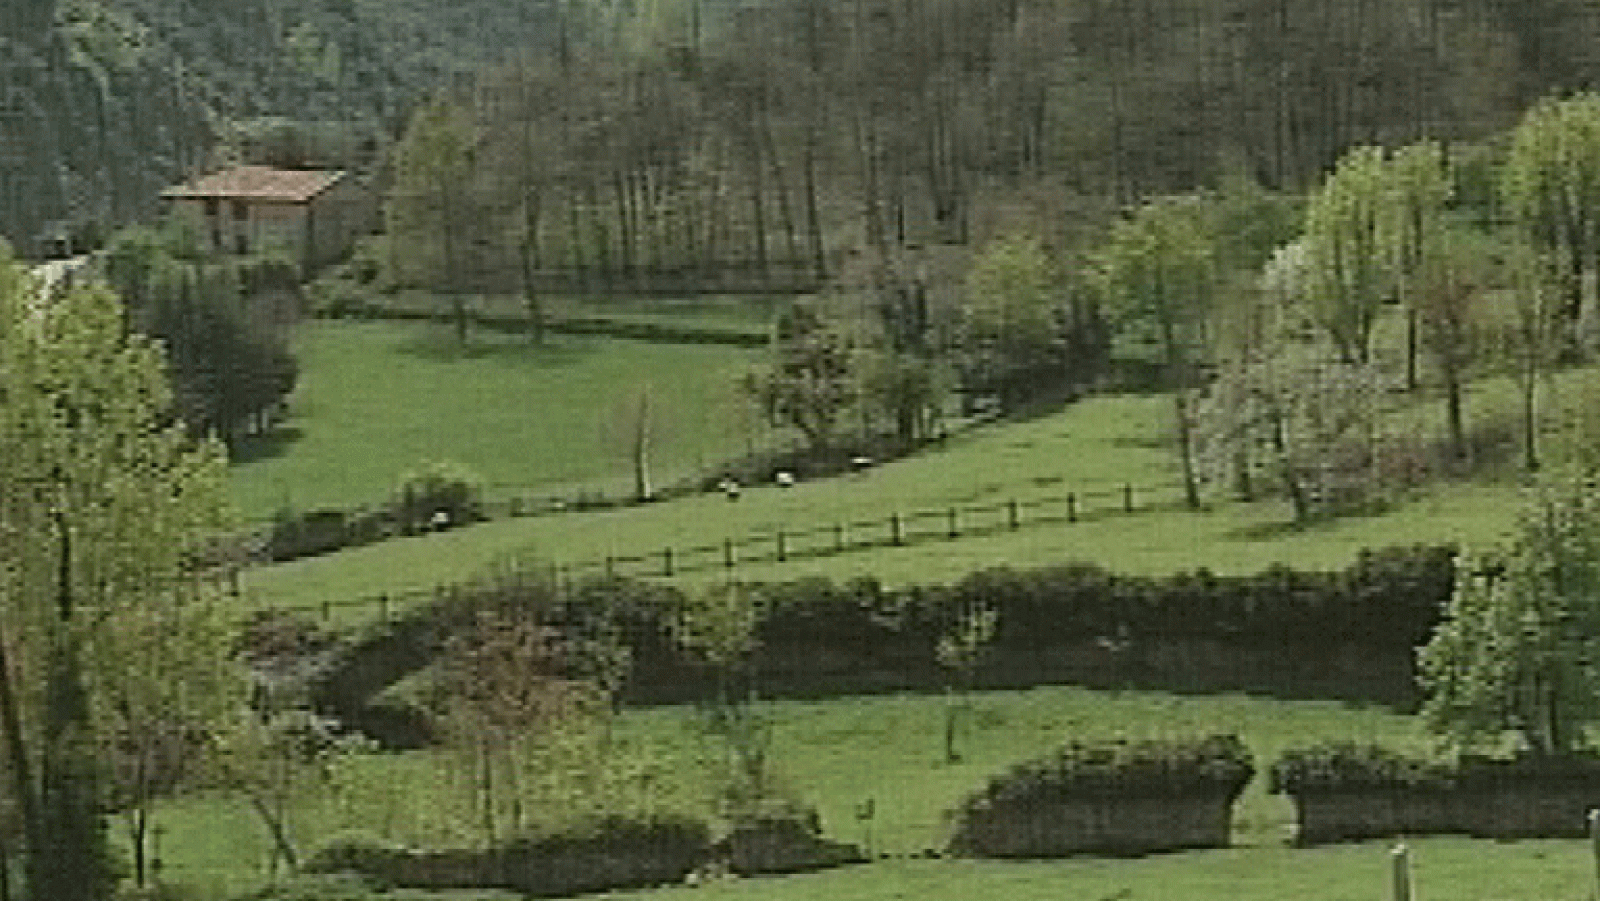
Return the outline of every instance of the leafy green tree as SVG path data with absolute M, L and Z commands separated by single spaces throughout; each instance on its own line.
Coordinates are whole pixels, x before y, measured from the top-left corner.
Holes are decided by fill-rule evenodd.
M 1385 261 L 1390 270 L 1390 277 L 1407 312 L 1406 372 L 1408 390 L 1416 390 L 1420 327 L 1423 271 L 1434 255 L 1434 245 L 1439 239 L 1443 212 L 1452 195 L 1454 183 L 1442 148 L 1437 142 L 1427 141 L 1405 147 L 1396 152 L 1386 165 L 1387 197 L 1381 222 L 1381 239 L 1387 252 Z M 1430 275 L 1436 287 L 1439 274 L 1436 268 Z
M 995 396 L 1004 412 L 1013 412 L 1032 398 L 1060 385 L 1069 373 L 1062 317 L 1064 301 L 1059 275 L 1039 239 L 1029 236 L 1013 236 L 993 240 L 977 254 L 968 275 L 966 298 L 959 311 L 955 329 L 956 368 L 963 392 L 970 396 Z
M 1481 313 L 1482 293 L 1489 288 L 1493 275 L 1489 241 L 1460 229 L 1446 229 L 1436 237 L 1410 278 L 1408 308 L 1413 312 L 1418 344 L 1431 357 L 1443 385 L 1450 455 L 1457 464 L 1465 462 L 1467 451 L 1465 434 L 1464 391 L 1469 369 L 1481 350 L 1483 325 Z
M 814 450 L 826 450 L 832 445 L 836 426 L 846 408 L 858 398 L 851 341 L 842 331 L 824 319 L 820 311 L 812 304 L 797 301 L 779 318 L 774 331 L 770 363 L 766 368 L 746 375 L 742 382 L 745 392 L 757 402 L 772 422 L 791 425 L 800 431 Z
M 498 839 L 520 832 L 527 824 L 524 799 L 531 745 L 563 720 L 592 717 L 609 703 L 596 686 L 568 674 L 561 634 L 541 621 L 531 607 L 478 610 L 473 626 L 448 640 L 442 662 L 441 700 L 453 745 L 474 760 L 484 847 L 494 847 Z M 502 825 L 501 811 L 510 822 Z
M 113 288 L 123 299 L 129 324 L 142 333 L 163 342 L 178 415 L 198 433 L 212 432 L 233 447 L 252 424 L 259 424 L 267 410 L 282 402 L 297 384 L 298 368 L 283 327 L 268 321 L 247 289 L 235 261 L 194 259 L 181 234 L 174 229 L 154 230 L 137 227 L 116 234 L 107 251 L 107 274 Z
M 467 314 L 464 282 L 469 246 L 477 213 L 472 203 L 472 188 L 478 144 L 472 112 L 446 98 L 438 98 L 418 108 L 394 152 L 394 180 L 385 209 L 387 235 L 394 249 L 395 282 L 425 285 L 448 296 L 458 344 L 466 344 Z
M 1214 243 L 1204 205 L 1192 197 L 1151 202 L 1114 225 L 1110 238 L 1099 254 L 1098 271 L 1114 318 L 1122 332 L 1153 334 L 1169 377 L 1187 505 L 1198 509 L 1200 500 L 1193 445 L 1193 419 L 1190 405 L 1198 353 L 1217 293 L 1218 275 L 1214 260 Z
M 1586 743 L 1584 727 L 1600 719 L 1600 494 L 1592 478 L 1568 478 L 1545 482 L 1523 511 L 1510 545 L 1476 566 L 1463 566 L 1445 617 L 1419 655 L 1419 680 L 1428 697 L 1422 712 L 1430 728 L 1462 746 L 1497 743 L 1510 730 L 1532 751 L 1549 754 L 1573 751 Z
M 1574 337 L 1584 301 L 1584 285 L 1596 276 L 1596 260 L 1600 250 L 1600 94 L 1584 93 L 1565 98 L 1545 98 L 1528 110 L 1513 134 L 1511 152 L 1502 170 L 1501 191 L 1503 205 L 1525 238 L 1540 255 L 1546 257 L 1565 301 L 1561 312 L 1570 336 Z
M 1538 390 L 1540 383 L 1559 357 L 1563 343 L 1563 302 L 1559 285 L 1561 276 L 1553 270 L 1551 258 L 1525 242 L 1516 242 L 1509 248 L 1507 264 L 1511 283 L 1509 317 L 1502 317 L 1488 326 L 1489 336 L 1499 359 L 1512 373 L 1517 383 L 1520 403 L 1524 470 L 1532 473 L 1540 469 L 1538 405 Z
M 247 682 L 233 654 L 234 629 L 222 606 L 197 586 L 111 612 L 104 627 L 92 635 L 87 650 L 91 690 L 104 758 L 111 762 L 111 807 L 126 813 L 136 886 L 147 885 L 149 842 L 155 799 L 176 789 L 196 770 L 207 741 L 225 729 L 247 700 Z
M 1304 244 L 1296 241 L 1282 247 L 1264 269 L 1257 290 L 1240 292 L 1225 309 L 1227 315 L 1216 335 L 1216 373 L 1197 407 L 1196 457 L 1201 471 L 1229 480 L 1246 495 L 1254 491 L 1258 471 L 1291 501 L 1295 523 L 1306 523 L 1318 512 L 1332 511 L 1370 496 L 1379 485 L 1359 475 L 1372 472 L 1382 420 L 1383 381 L 1373 367 L 1347 363 L 1315 322 L 1307 295 L 1307 263 Z
M 755 691 L 748 687 L 748 659 L 760 643 L 757 633 L 762 613 L 753 592 L 741 583 L 715 583 L 692 595 L 679 614 L 675 629 L 678 645 L 688 654 L 713 668 L 717 692 L 712 700 L 711 727 L 726 742 L 730 773 L 725 787 L 725 800 L 736 818 L 745 814 L 767 799 L 771 791 L 766 757 L 771 735 L 768 722 L 755 710 Z
M 1351 149 L 1339 161 L 1335 170 L 1312 196 L 1307 209 L 1304 233 L 1309 276 L 1308 293 L 1316 321 L 1325 329 L 1345 364 L 1364 365 L 1369 357 L 1372 333 L 1382 302 L 1392 288 L 1391 269 L 1385 258 L 1384 219 L 1391 195 L 1387 161 L 1381 148 L 1368 146 Z
M 96 753 L 86 649 L 114 612 L 147 604 L 186 582 L 197 539 L 225 522 L 225 460 L 215 444 L 195 445 L 173 419 L 160 349 L 152 341 L 125 330 L 122 306 L 104 287 L 72 287 L 45 305 L 37 303 L 27 276 L 0 245 L 0 418 L 0 561 L 0 591 L 10 600 L 0 617 L 0 725 L 14 795 L 23 811 L 26 877 L 32 897 L 85 901 L 106 896 L 113 878 L 101 815 L 104 799 Z
M 997 608 L 981 605 L 976 605 L 962 611 L 950 630 L 940 637 L 935 648 L 936 660 L 952 678 L 948 685 L 945 724 L 945 761 L 951 764 L 959 762 L 960 756 L 956 748 L 957 719 L 960 708 L 967 706 L 975 671 L 995 633 L 999 614 Z M 955 696 L 959 691 L 961 703 L 957 703 Z

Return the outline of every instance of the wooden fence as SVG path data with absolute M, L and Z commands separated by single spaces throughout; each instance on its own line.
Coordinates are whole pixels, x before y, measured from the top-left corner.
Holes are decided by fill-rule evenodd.
M 975 538 L 1047 525 L 1083 522 L 1182 505 L 1181 484 L 1171 482 L 1141 487 L 1128 483 L 1112 488 L 985 503 L 928 508 L 871 519 L 834 522 L 793 529 L 781 528 L 699 544 L 671 544 L 582 560 L 550 562 L 550 576 L 561 585 L 591 577 L 672 578 L 687 574 L 721 571 L 733 576 L 742 566 L 785 563 L 880 549 Z M 430 587 L 285 608 L 331 619 L 334 610 L 365 608 L 383 620 L 398 610 L 450 596 L 464 586 L 443 584 Z

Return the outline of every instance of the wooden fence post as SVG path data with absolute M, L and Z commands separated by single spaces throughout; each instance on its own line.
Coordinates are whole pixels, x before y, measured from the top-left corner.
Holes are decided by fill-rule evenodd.
M 1409 852 L 1406 845 L 1402 843 L 1396 845 L 1391 852 L 1392 877 L 1393 889 L 1393 901 L 1411 901 L 1411 886 L 1409 860 Z
M 1018 504 L 1016 500 L 1012 499 L 1007 503 L 1008 517 L 1008 525 L 1011 530 L 1017 530 L 1020 524 Z
M 386 593 L 379 595 L 380 618 L 384 622 L 389 621 L 389 597 Z
M 1129 483 L 1125 483 L 1124 488 L 1124 506 L 1125 512 L 1133 512 L 1134 508 L 1134 499 L 1133 486 Z
M 668 547 L 663 550 L 663 573 L 665 577 L 672 577 L 674 574 L 674 560 L 672 548 Z
M 331 609 L 331 603 L 325 598 L 321 603 L 321 618 L 324 625 L 327 625 L 330 619 Z
M 956 508 L 953 506 L 948 509 L 947 515 L 948 525 L 948 537 L 953 539 L 959 536 L 958 517 L 958 513 Z
M 844 550 L 844 530 L 842 525 L 837 523 L 833 525 L 834 553 L 842 553 Z
M 613 555 L 607 555 L 605 562 L 605 566 L 606 576 L 609 578 L 615 578 L 615 559 Z
M 903 535 L 902 524 L 900 515 L 897 512 L 892 514 L 890 519 L 891 533 L 891 543 L 896 546 L 903 545 Z
M 1075 493 L 1069 493 L 1066 497 L 1067 513 L 1067 518 L 1068 522 L 1076 522 L 1077 518 L 1077 507 Z
M 776 534 L 776 559 L 780 562 L 785 562 L 787 558 L 787 549 L 785 532 L 780 528 Z
M 1597 891 L 1600 891 L 1600 808 L 1593 808 L 1588 811 L 1588 823 L 1591 842 L 1592 853 L 1595 859 L 1596 871 Z
M 735 564 L 735 545 L 731 538 L 724 539 L 724 564 L 726 568 L 732 569 Z

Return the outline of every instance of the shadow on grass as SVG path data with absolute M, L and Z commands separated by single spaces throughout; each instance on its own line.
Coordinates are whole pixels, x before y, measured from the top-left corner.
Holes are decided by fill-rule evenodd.
M 457 342 L 452 324 L 434 324 L 420 329 L 396 347 L 401 354 L 434 363 L 452 363 L 466 361 L 487 361 L 549 369 L 563 368 L 575 365 L 595 351 L 595 341 L 564 336 L 547 335 L 542 343 L 535 344 L 527 336 L 498 333 L 481 330 L 469 330 L 465 345 Z
M 1286 509 L 1284 514 L 1287 518 L 1266 522 L 1259 522 L 1241 526 L 1222 532 L 1223 540 L 1251 542 L 1274 540 L 1294 536 L 1324 533 L 1340 527 L 1365 521 L 1380 519 L 1401 509 L 1410 503 L 1422 499 L 1421 494 L 1400 498 L 1369 502 L 1356 509 L 1327 512 L 1315 512 L 1308 519 L 1296 520 Z
M 265 433 L 244 436 L 236 441 L 230 451 L 231 462 L 237 465 L 281 457 L 302 437 L 303 433 L 299 427 L 291 426 L 279 426 Z

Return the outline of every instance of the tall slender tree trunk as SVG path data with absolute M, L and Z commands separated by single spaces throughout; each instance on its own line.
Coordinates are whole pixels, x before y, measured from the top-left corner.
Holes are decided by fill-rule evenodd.
M 538 235 L 541 210 L 541 191 L 534 189 L 525 194 L 523 207 L 524 217 L 524 231 L 520 249 L 523 300 L 526 312 L 529 338 L 535 344 L 542 344 L 545 338 L 545 322 L 541 300 L 536 281 L 541 264 Z
M 1454 463 L 1459 466 L 1467 460 L 1467 451 L 1465 435 L 1461 374 L 1453 365 L 1445 373 L 1447 435 Z
M 618 236 L 618 262 L 623 278 L 630 278 L 633 272 L 633 247 L 634 237 L 631 219 L 631 202 L 630 193 L 625 176 L 621 170 L 613 171 L 612 186 L 616 211 L 616 229 Z
M 654 495 L 649 476 L 648 453 L 650 428 L 649 411 L 649 394 L 647 389 L 640 393 L 633 438 L 631 455 L 633 467 L 636 499 L 643 501 L 652 499 Z
M 752 250 L 758 275 L 764 279 L 768 272 L 768 256 L 764 199 L 763 157 L 759 139 L 752 123 L 748 144 L 751 179 L 751 206 L 753 222 Z
M 1418 360 L 1419 356 L 1419 314 L 1413 301 L 1408 298 L 1406 308 L 1406 389 L 1408 393 L 1415 393 L 1419 386 Z
M 800 258 L 797 236 L 797 227 L 790 199 L 787 181 L 772 131 L 769 115 L 763 110 L 761 126 L 761 135 L 767 148 L 766 154 L 771 170 L 781 220 L 785 234 L 786 267 L 793 266 Z
M 815 166 L 815 135 L 814 126 L 808 122 L 805 145 L 804 170 L 807 228 L 815 278 L 820 281 L 827 277 L 827 268 L 818 205 Z
M 22 815 L 24 852 L 31 858 L 32 851 L 42 840 L 42 830 L 37 791 L 22 731 L 20 713 L 12 680 L 7 641 L 0 626 L 0 723 L 5 733 L 5 745 L 13 791 Z
M 1193 431 L 1187 393 L 1188 374 L 1187 367 L 1174 325 L 1169 317 L 1162 322 L 1163 341 L 1166 346 L 1168 368 L 1173 387 L 1174 410 L 1178 434 L 1180 458 L 1186 505 L 1192 510 L 1200 509 L 1200 499 L 1194 461 Z
M 1529 473 L 1537 472 L 1540 468 L 1537 449 L 1536 397 L 1538 373 L 1537 365 L 1531 351 L 1520 380 L 1523 434 L 1524 468 Z
M 1291 502 L 1293 519 L 1296 524 L 1304 524 L 1309 520 L 1311 511 L 1310 502 L 1305 486 L 1302 482 L 1289 452 L 1286 431 L 1287 425 L 1281 410 L 1274 410 L 1272 417 L 1271 441 L 1281 480 Z

